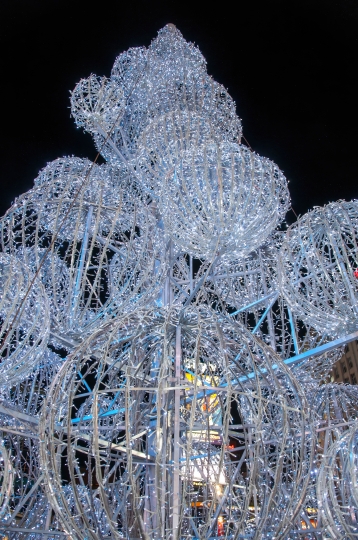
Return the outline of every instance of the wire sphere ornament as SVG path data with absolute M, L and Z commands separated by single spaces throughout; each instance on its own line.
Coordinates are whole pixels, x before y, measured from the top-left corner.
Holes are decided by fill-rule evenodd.
M 38 416 L 48 389 L 50 386 L 54 377 L 63 365 L 64 359 L 47 347 L 42 353 L 41 357 L 37 365 L 28 373 L 27 377 L 13 385 L 8 386 L 1 389 L 0 398 L 0 405 L 3 407 L 0 411 L 0 430 L 5 427 L 12 427 L 19 430 L 24 426 L 36 436 L 36 419 Z M 30 418 L 33 422 L 31 426 L 26 421 L 26 417 Z M 16 419 L 16 412 L 25 413 L 22 419 L 20 414 Z
M 255 335 L 271 346 L 274 351 L 284 360 L 288 359 L 293 353 L 297 355 L 326 343 L 330 340 L 327 335 L 321 334 L 313 327 L 304 323 L 289 308 L 277 289 L 277 268 L 278 248 L 281 242 L 282 234 L 275 232 L 263 245 L 244 259 L 234 259 L 230 261 L 219 261 L 211 265 L 206 262 L 201 265 L 196 276 L 195 283 L 199 283 L 204 280 L 197 294 L 199 302 L 215 305 L 218 310 L 224 312 L 236 310 L 231 314 Z M 343 346 L 338 346 L 332 350 L 302 360 L 290 365 L 290 369 L 297 379 L 306 385 L 313 385 L 326 380 L 333 365 L 343 355 Z
M 34 435 L 21 435 L 11 432 L 11 429 L 5 428 L 7 430 L 2 432 L 0 427 L 1 437 L 11 460 L 13 473 L 13 486 L 8 511 L 0 521 L 0 527 L 13 526 L 20 526 L 19 522 L 22 518 L 31 513 L 34 505 L 39 498 L 43 497 L 42 487 L 43 477 L 40 468 L 38 448 L 38 436 Z
M 356 405 L 358 398 L 358 386 L 336 383 L 330 383 L 320 386 L 309 396 L 312 403 L 312 408 L 315 410 L 316 416 L 321 425 L 328 426 L 334 432 L 333 435 L 337 439 L 337 429 L 343 433 L 350 425 L 353 421 L 358 420 L 358 412 Z
M 251 252 L 246 258 L 234 257 L 230 260 L 228 259 L 220 260 L 213 266 L 209 276 L 205 281 L 205 285 L 219 296 L 221 301 L 237 310 L 243 308 L 252 309 L 256 306 L 268 305 L 277 291 L 277 269 L 276 269 L 278 250 L 277 244 L 279 239 L 275 235 L 271 235 L 262 246 Z M 206 271 L 205 265 L 202 265 L 200 274 Z
M 322 461 L 318 479 L 318 498 L 322 511 L 323 526 L 331 532 L 332 538 L 346 538 L 350 540 L 358 538 L 358 494 L 357 471 L 358 447 L 358 422 L 356 421 L 348 432 L 341 436 L 328 450 Z
M 72 115 L 75 119 L 78 127 L 84 127 L 86 131 L 98 131 L 106 136 L 114 127 L 117 122 L 123 114 L 125 103 L 123 95 L 123 90 L 113 81 L 104 77 L 97 77 L 93 74 L 87 79 L 82 79 L 77 85 L 71 97 Z
M 314 425 L 317 433 L 315 454 L 312 469 L 310 473 L 310 484 L 308 488 L 302 514 L 300 519 L 306 523 L 306 531 L 312 530 L 310 538 L 316 538 L 314 530 L 329 530 L 326 526 L 325 507 L 322 502 L 327 495 L 325 491 L 329 482 L 325 479 L 325 486 L 322 485 L 322 474 L 327 475 L 326 462 L 327 456 L 336 442 L 348 432 L 351 427 L 357 423 L 358 413 L 356 405 L 358 398 L 358 387 L 334 383 L 318 385 L 314 388 L 310 385 L 305 385 L 308 391 L 307 398 L 311 404 L 311 408 L 314 412 Z M 339 472 L 334 482 L 337 485 L 349 480 L 349 473 L 341 469 L 342 464 L 338 462 Z M 333 503 L 331 510 L 335 508 Z
M 137 227 L 145 226 L 145 200 L 131 180 L 130 174 L 126 168 L 112 168 L 105 165 L 97 165 L 87 160 L 74 157 L 57 159 L 46 166 L 34 181 L 35 189 L 29 192 L 34 209 L 38 214 L 40 225 L 53 232 L 60 238 L 81 240 L 86 233 L 92 236 L 96 233 L 104 237 L 129 230 L 133 227 L 134 214 L 138 217 Z M 90 212 L 93 219 L 87 219 Z
M 27 378 L 13 386 L 2 389 L 0 405 L 0 430 L 2 438 L 12 464 L 13 487 L 6 514 L 0 517 L 0 523 L 15 529 L 28 528 L 40 528 L 53 522 L 52 511 L 42 489 L 43 477 L 40 467 L 38 449 L 38 418 L 41 406 L 51 382 L 63 363 L 63 359 L 49 349 L 45 349 L 40 363 Z
M 245 256 L 263 243 L 270 233 L 283 219 L 289 207 L 289 198 L 286 179 L 275 165 L 265 158 L 261 158 L 242 145 L 224 144 L 208 144 L 183 153 L 181 161 L 175 169 L 167 169 L 164 163 L 162 171 L 164 182 L 158 207 L 168 233 L 179 248 L 195 257 L 212 259 L 216 256 L 228 257 Z
M 81 491 L 83 485 L 92 486 L 92 497 L 101 502 L 100 516 L 106 514 L 106 525 L 115 539 L 130 535 L 147 539 L 164 538 L 177 526 L 181 536 L 208 538 L 215 534 L 219 515 L 230 515 L 234 524 L 232 532 L 262 539 L 262 534 L 284 534 L 305 488 L 313 439 L 299 427 L 305 423 L 305 401 L 300 389 L 275 355 L 240 326 L 222 321 L 207 308 L 164 311 L 158 320 L 147 318 L 149 325 L 132 328 L 125 322 L 106 328 L 88 340 L 69 358 L 51 387 L 40 423 L 41 457 L 49 499 L 62 521 L 64 529 L 79 538 L 105 538 L 103 521 L 96 523 L 96 512 L 89 507 Z M 66 481 L 72 486 L 75 508 L 71 508 L 62 489 L 65 468 L 69 476 Z M 275 372 L 270 366 L 279 366 Z M 250 508 L 253 499 L 255 510 Z
M 48 343 L 50 322 L 49 317 L 49 305 L 46 293 L 41 283 L 16 257 L 0 252 L 0 320 L 1 324 L 0 357 L 0 387 L 7 387 L 26 378 L 39 361 Z
M 357 255 L 358 201 L 339 201 L 320 208 L 316 208 L 302 217 L 288 229 L 285 240 L 281 248 L 279 267 L 279 280 L 280 288 L 287 302 L 300 317 L 321 332 L 336 336 L 356 330 L 358 310 L 358 282 L 354 273 L 358 264 Z
M 78 127 L 82 127 L 93 135 L 97 147 L 107 160 L 113 162 L 125 162 L 135 156 L 138 150 L 138 139 L 151 120 L 170 112 L 176 113 L 184 109 L 198 114 L 211 120 L 222 133 L 225 140 L 241 141 L 241 123 L 235 112 L 235 104 L 224 87 L 207 75 L 205 60 L 197 48 L 184 40 L 180 32 L 171 25 L 167 25 L 159 33 L 148 49 L 142 47 L 130 49 L 116 59 L 110 79 L 100 78 L 92 75 L 87 79 L 80 81 L 72 93 L 71 102 L 72 115 Z
M 93 166 L 88 161 L 75 158 L 62 158 L 48 165 L 40 174 L 34 189 L 21 196 L 3 218 L 1 224 L 1 240 L 3 251 L 20 256 L 42 279 L 52 303 L 51 332 L 67 335 L 90 331 L 97 318 L 113 317 L 118 310 L 124 311 L 132 309 L 134 305 L 155 298 L 166 271 L 165 252 L 163 248 L 163 235 L 150 206 L 135 186 L 128 183 L 128 177 L 123 178 L 122 172 L 102 166 Z

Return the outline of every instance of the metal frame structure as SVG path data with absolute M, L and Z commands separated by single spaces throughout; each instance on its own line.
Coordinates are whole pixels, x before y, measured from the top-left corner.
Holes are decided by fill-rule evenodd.
M 229 93 L 206 73 L 206 62 L 197 47 L 187 42 L 173 25 L 166 25 L 149 47 L 131 48 L 116 59 L 110 78 L 92 76 L 79 82 L 70 97 L 75 124 L 91 133 L 106 162 L 104 166 L 74 157 L 59 158 L 41 170 L 33 188 L 17 199 L 0 222 L 0 320 L 1 326 L 0 399 L 0 532 L 10 540 L 203 539 L 316 539 L 357 538 L 356 457 L 356 389 L 338 385 L 322 385 L 346 343 L 358 339 L 357 310 L 357 269 L 358 203 L 340 201 L 306 214 L 285 232 L 282 222 L 290 204 L 286 179 L 275 164 L 241 144 L 242 127 Z M 350 523 L 346 524 L 348 498 Z

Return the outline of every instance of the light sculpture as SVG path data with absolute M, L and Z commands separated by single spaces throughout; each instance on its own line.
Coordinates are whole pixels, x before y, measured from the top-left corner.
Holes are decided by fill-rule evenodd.
M 20 256 L 36 273 L 38 269 L 51 301 L 51 330 L 53 334 L 71 335 L 75 341 L 91 330 L 98 319 L 103 320 L 107 315 L 111 316 L 120 310 L 132 309 L 134 304 L 146 301 L 156 295 L 156 288 L 161 281 L 161 275 L 166 271 L 165 254 L 159 251 L 162 240 L 162 232 L 157 226 L 151 208 L 140 195 L 132 195 L 136 188 L 128 183 L 128 178 L 123 170 L 94 165 L 88 161 L 75 158 L 61 158 L 47 165 L 35 181 L 35 188 L 21 196 L 2 219 L 2 250 L 8 253 Z M 108 273 L 112 274 L 110 282 L 105 278 Z
M 209 119 L 215 130 L 225 134 L 225 140 L 241 141 L 241 123 L 236 114 L 234 102 L 226 89 L 211 78 L 206 71 L 206 61 L 196 46 L 185 41 L 180 33 L 168 24 L 159 34 L 148 49 L 142 47 L 132 48 L 120 55 L 115 61 L 110 79 L 98 79 L 92 75 L 89 79 L 80 81 L 72 93 L 71 102 L 72 113 L 77 125 L 92 133 L 97 147 L 109 162 L 122 162 L 137 155 L 139 137 L 152 119 L 156 121 L 161 115 L 173 112 L 176 116 L 181 110 L 185 114 L 196 113 Z M 115 92 L 120 97 L 115 107 L 108 106 Z
M 280 280 L 280 288 L 289 305 L 306 321 L 318 329 L 322 329 L 333 336 L 343 335 L 356 329 L 357 325 L 358 306 L 357 301 L 358 281 L 354 274 L 357 267 L 357 241 L 358 209 L 357 202 L 340 201 L 329 204 L 323 208 L 317 208 L 302 217 L 288 230 L 281 249 Z
M 29 376 L 20 382 L 3 390 L 1 409 L 1 428 L 4 446 L 11 460 L 12 472 L 12 490 L 8 502 L 7 513 L 1 516 L 8 529 L 13 529 L 15 539 L 21 539 L 21 529 L 42 528 L 52 521 L 52 511 L 42 489 L 44 479 L 41 469 L 39 457 L 38 419 L 43 400 L 54 377 L 62 365 L 62 359 L 48 348 L 41 358 L 41 362 Z M 6 486 L 6 476 L 3 481 Z M 40 540 L 40 536 L 34 539 Z
M 101 165 L 75 157 L 58 158 L 41 170 L 32 189 L 18 198 L 0 221 L 0 319 L 2 334 L 0 354 L 0 531 L 11 540 L 210 539 L 321 539 L 344 529 L 346 486 L 341 495 L 335 481 L 355 472 L 346 452 L 356 445 L 353 431 L 345 432 L 355 420 L 356 390 L 342 385 L 321 386 L 346 342 L 358 338 L 356 315 L 357 262 L 356 257 L 356 202 L 338 202 L 310 212 L 285 232 L 282 223 L 290 204 L 286 178 L 274 163 L 241 144 L 242 127 L 229 92 L 207 74 L 206 63 L 198 48 L 187 42 L 173 25 L 166 25 L 148 47 L 131 48 L 116 59 L 110 78 L 93 76 L 80 81 L 71 95 L 71 112 L 77 126 L 91 133 L 106 163 Z M 354 485 L 349 493 L 350 501 L 356 496 Z M 355 532 L 350 522 L 346 534 Z
M 252 304 L 263 298 L 268 297 L 264 304 L 268 303 L 272 297 L 271 294 L 277 291 L 277 259 L 278 255 L 279 239 L 272 236 L 270 236 L 265 243 L 244 258 L 240 257 L 233 257 L 228 261 L 221 261 L 213 267 L 212 280 L 222 301 L 237 308 Z M 210 285 L 209 279 L 206 284 Z
M 20 422 L 24 426 L 30 426 L 26 419 L 32 419 L 38 417 L 48 389 L 57 373 L 63 365 L 63 359 L 57 354 L 47 348 L 42 355 L 40 362 L 30 374 L 20 382 L 8 386 L 2 390 L 2 396 L 9 410 L 7 416 L 5 409 L 2 414 L 6 416 L 7 420 L 3 417 L 3 426 L 10 426 L 15 422 Z M 25 413 L 28 417 L 21 418 L 21 414 L 17 419 L 10 414 L 16 410 L 19 412 Z M 25 431 L 29 434 L 31 433 L 31 427 Z M 35 434 L 34 430 L 31 434 Z
M 350 428 L 354 429 L 357 423 L 358 411 L 356 405 L 358 398 L 358 386 L 330 383 L 311 388 L 306 397 L 312 404 L 312 408 L 315 412 L 314 423 L 316 427 L 316 447 L 313 466 L 311 471 L 310 482 L 306 494 L 306 500 L 299 517 L 305 524 L 306 534 L 314 534 L 315 529 L 329 531 L 328 527 L 327 514 L 335 523 L 334 529 L 337 533 L 336 527 L 342 518 L 341 510 L 337 514 L 335 510 L 337 502 L 330 499 L 330 493 L 335 492 L 338 498 L 345 497 L 343 484 L 346 480 L 348 485 L 352 483 L 352 475 L 356 475 L 354 468 L 344 471 L 342 470 L 343 462 L 334 463 L 337 449 L 336 442 L 347 438 Z M 343 498 L 339 503 L 344 505 Z M 342 536 L 333 536 L 334 539 Z M 340 496 L 339 490 L 343 490 Z M 343 459 L 349 459 L 344 457 L 343 449 Z
M 275 345 L 273 345 L 272 332 L 265 332 L 265 328 L 260 327 L 257 334 L 270 343 L 283 359 L 289 358 L 293 352 L 297 355 L 303 355 L 302 359 L 297 361 L 290 367 L 295 376 L 302 384 L 315 386 L 318 382 L 327 382 L 329 374 L 334 363 L 337 362 L 344 352 L 344 347 L 338 343 L 333 349 L 312 356 L 308 362 L 305 353 L 329 343 L 329 337 L 325 332 L 320 333 L 316 328 L 309 324 L 305 324 L 298 315 L 291 311 L 289 307 L 283 298 L 279 298 L 273 305 L 270 313 L 271 321 L 268 316 L 268 325 L 275 327 Z M 260 319 L 257 313 L 256 319 Z
M 196 257 L 212 259 L 216 256 L 231 257 L 236 255 L 243 256 L 262 244 L 269 234 L 282 220 L 288 209 L 288 194 L 286 180 L 278 169 L 272 162 L 253 153 L 245 147 L 234 143 L 208 143 L 183 152 L 175 168 L 160 164 L 163 184 L 159 205 L 167 231 L 178 247 Z
M 210 537 L 215 530 L 219 509 L 225 508 L 232 521 L 230 528 L 233 535 L 239 531 L 259 538 L 263 531 L 274 535 L 285 534 L 308 478 L 312 454 L 312 434 L 305 432 L 308 410 L 300 388 L 283 365 L 273 371 L 271 365 L 281 361 L 266 346 L 260 343 L 242 326 L 230 321 L 223 322 L 208 309 L 190 307 L 185 310 L 163 311 L 149 328 L 141 325 L 123 336 L 123 323 L 105 329 L 77 351 L 56 378 L 49 393 L 40 428 L 42 459 L 49 499 L 62 518 L 65 531 L 74 531 L 79 538 L 101 538 L 106 536 L 96 515 L 106 515 L 105 523 L 115 538 L 128 537 L 165 538 L 173 527 L 178 529 L 181 538 Z M 69 506 L 66 493 L 61 490 L 64 479 L 60 456 L 66 453 L 75 503 L 74 507 Z M 84 474 L 88 475 L 87 485 L 98 486 L 92 493 L 100 503 L 101 510 L 92 508 L 82 494 Z M 254 372 L 253 385 L 247 377 L 248 372 Z M 67 414 L 70 409 L 76 411 L 72 418 Z M 239 420 L 235 426 L 232 415 Z
M 235 318 L 239 320 L 256 335 L 269 345 L 284 359 L 290 358 L 291 353 L 301 354 L 306 351 L 324 344 L 329 340 L 327 334 L 320 334 L 312 325 L 306 324 L 291 310 L 278 291 L 278 278 L 277 265 L 282 235 L 276 233 L 267 240 L 265 244 L 242 259 L 234 259 L 230 261 L 221 261 L 214 265 L 200 290 L 200 301 L 217 305 L 217 309 L 224 311 L 235 309 Z M 333 349 L 311 358 L 309 362 L 304 358 L 294 364 L 291 368 L 300 381 L 309 384 L 325 380 L 331 367 L 343 354 L 343 346 L 338 346 Z M 208 263 L 203 263 L 198 272 L 197 280 L 203 279 L 208 270 Z

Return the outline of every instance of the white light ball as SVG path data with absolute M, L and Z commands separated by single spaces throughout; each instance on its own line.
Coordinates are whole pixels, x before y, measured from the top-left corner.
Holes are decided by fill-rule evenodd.
M 168 166 L 164 159 L 158 165 L 162 170 L 163 182 L 159 204 L 159 209 L 163 217 L 165 227 L 175 243 L 184 251 L 196 257 L 211 259 L 219 255 L 225 258 L 244 257 L 261 245 L 283 219 L 289 207 L 289 197 L 286 179 L 276 165 L 266 158 L 262 158 L 242 145 L 224 143 L 220 144 L 209 143 L 182 152 L 181 159 L 176 166 Z
M 287 230 L 286 237 L 281 247 L 278 267 L 279 273 L 279 285 L 282 293 L 292 310 L 306 322 L 314 327 L 321 333 L 327 333 L 332 336 L 340 336 L 357 330 L 358 322 L 358 274 L 355 273 L 358 267 L 358 201 L 338 201 L 322 207 L 317 207 L 303 216 Z
M 309 468 L 312 442 L 305 411 L 307 407 L 303 392 L 276 355 L 241 326 L 223 318 L 205 307 L 148 311 L 118 321 L 93 335 L 69 357 L 60 373 L 55 379 L 43 408 L 40 423 L 41 457 L 49 500 L 58 513 L 66 531 L 72 531 L 79 538 L 97 538 L 101 527 L 109 527 L 114 538 L 135 534 L 139 537 L 162 538 L 170 528 L 175 507 L 171 496 L 175 474 L 174 460 L 178 458 L 180 531 L 182 535 L 193 535 L 189 515 L 198 528 L 209 537 L 215 530 L 216 522 L 210 509 L 212 502 L 225 504 L 243 534 L 272 535 L 284 534 L 291 525 L 292 515 L 298 512 Z M 98 508 L 89 507 L 81 482 L 81 474 L 86 474 L 86 486 L 98 485 Z M 61 488 L 65 477 L 72 487 L 75 505 L 69 505 L 68 496 Z M 261 502 L 252 510 L 252 500 L 256 495 Z M 59 448 L 68 467 L 61 467 Z M 179 372 L 174 365 L 180 355 Z M 284 461 L 287 474 L 283 474 L 281 465 Z M 179 448 L 179 458 L 175 457 L 175 448 Z

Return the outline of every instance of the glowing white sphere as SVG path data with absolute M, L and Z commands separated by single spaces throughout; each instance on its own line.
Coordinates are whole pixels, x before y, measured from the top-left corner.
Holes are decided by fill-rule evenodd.
M 146 211 L 140 194 L 135 192 L 129 173 L 125 168 L 112 168 L 105 165 L 100 166 L 87 160 L 74 157 L 63 157 L 49 163 L 39 174 L 34 182 L 35 188 L 22 196 L 22 205 L 24 205 L 23 197 L 27 195 L 28 212 L 36 211 L 40 227 L 44 227 L 54 233 L 60 238 L 64 238 L 70 241 L 77 241 L 82 240 L 85 232 L 105 237 L 126 231 L 133 227 L 134 214 L 136 213 L 139 227 Z M 87 219 L 90 211 L 93 219 Z
M 109 80 L 105 77 L 99 78 L 92 74 L 89 78 L 81 80 L 76 86 L 71 96 L 71 112 L 75 120 L 78 127 L 82 127 L 88 131 L 99 131 L 105 134 L 110 132 L 116 122 L 122 116 L 125 103 L 123 95 L 123 90 L 113 81 Z
M 172 526 L 173 512 L 179 511 L 181 535 L 191 535 L 197 529 L 205 539 L 216 534 L 216 521 L 210 510 L 210 500 L 228 509 L 242 534 L 278 534 L 287 531 L 305 487 L 311 444 L 303 428 L 305 416 L 300 409 L 306 407 L 303 393 L 276 356 L 241 326 L 219 318 L 207 308 L 190 308 L 186 310 L 162 311 L 157 314 L 143 313 L 141 325 L 127 318 L 103 329 L 83 344 L 68 360 L 53 384 L 44 407 L 40 424 L 41 458 L 49 499 L 62 521 L 65 531 L 70 531 L 78 538 L 97 538 L 101 529 L 107 526 L 115 539 L 130 535 L 164 539 Z M 98 509 L 90 508 L 79 481 L 82 470 L 87 470 L 85 486 L 98 485 Z M 62 486 L 65 477 L 73 489 L 74 507 L 70 505 Z M 169 493 L 173 493 L 175 484 L 180 493 L 178 508 Z M 175 458 L 175 437 L 179 437 L 180 455 Z M 281 460 L 287 462 L 287 475 L 282 475 Z M 179 377 L 174 359 L 180 354 Z M 61 468 L 59 448 L 67 466 Z M 252 500 L 257 496 L 260 501 L 251 510 Z M 96 523 L 96 515 L 107 520 Z
M 163 185 L 159 205 L 166 229 L 176 244 L 184 251 L 197 257 L 212 258 L 219 255 L 226 257 L 244 256 L 263 244 L 266 238 L 283 219 L 288 209 L 289 201 L 286 179 L 276 166 L 268 159 L 260 157 L 243 146 L 225 143 L 218 145 L 212 143 L 183 152 L 181 161 L 176 168 L 166 168 L 164 161 L 160 164 L 163 168 Z
M 180 32 L 171 24 L 161 30 L 148 49 L 141 47 L 129 49 L 117 58 L 113 67 L 110 79 L 101 78 L 91 75 L 88 79 L 80 81 L 72 94 L 71 101 L 72 114 L 78 127 L 83 127 L 93 135 L 97 148 L 108 161 L 123 162 L 133 158 L 142 144 L 141 134 L 151 121 L 168 113 L 176 114 L 181 111 L 188 111 L 199 115 L 212 125 L 212 130 L 223 133 L 224 140 L 241 141 L 241 123 L 235 112 L 235 104 L 225 88 L 207 75 L 205 60 L 198 48 L 184 40 Z
M 358 264 L 357 236 L 358 232 L 358 201 L 340 201 L 316 208 L 302 217 L 288 229 L 285 239 L 281 248 L 279 266 L 279 284 L 286 301 L 302 320 L 313 326 L 321 333 L 325 332 L 333 336 L 342 335 L 352 332 L 357 329 L 358 317 L 358 278 L 355 274 Z
M 163 235 L 152 208 L 146 199 L 130 181 L 123 170 L 94 165 L 88 161 L 77 158 L 62 158 L 51 163 L 42 171 L 35 182 L 35 188 L 21 196 L 1 221 L 1 241 L 3 251 L 17 255 L 34 271 L 38 271 L 51 300 L 51 326 L 53 332 L 67 335 L 82 332 L 90 332 L 98 319 L 111 318 L 120 310 L 124 312 L 138 304 L 155 298 L 167 270 Z

